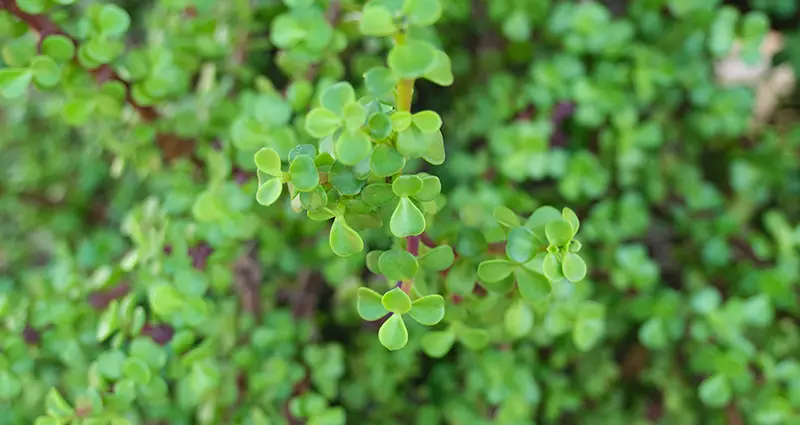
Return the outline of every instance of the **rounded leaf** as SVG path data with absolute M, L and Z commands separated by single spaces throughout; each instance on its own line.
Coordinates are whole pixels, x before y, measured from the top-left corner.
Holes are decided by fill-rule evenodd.
M 141 359 L 133 357 L 128 357 L 125 361 L 123 368 L 124 376 L 141 385 L 145 385 L 149 383 L 152 377 L 152 373 L 147 364 Z
M 427 148 L 425 153 L 422 157 L 425 161 L 432 165 L 440 165 L 444 163 L 446 155 L 443 138 L 441 131 L 436 131 L 438 132 L 425 134 L 426 144 L 427 142 Z
M 490 337 L 488 330 L 467 327 L 467 326 L 458 326 L 457 337 L 460 342 L 469 348 L 475 350 L 479 350 L 485 347 L 489 343 Z
M 411 24 L 419 26 L 430 26 L 437 22 L 442 17 L 442 6 L 439 0 L 405 0 L 403 4 L 402 12 L 408 19 Z
M 511 337 L 518 338 L 522 337 L 530 333 L 533 327 L 534 321 L 534 316 L 530 307 L 523 301 L 518 299 L 506 310 L 504 318 L 504 326 L 507 332 Z
M 366 110 L 359 102 L 353 102 L 345 106 L 344 111 L 344 117 L 346 128 L 350 130 L 356 130 L 361 128 L 365 124 L 366 118 Z
M 338 160 L 347 165 L 352 166 L 357 164 L 369 156 L 372 149 L 372 144 L 368 136 L 361 130 L 346 131 L 340 135 L 335 145 L 335 152 Z
M 363 241 L 356 231 L 349 226 L 343 217 L 336 217 L 331 228 L 329 239 L 329 243 L 334 253 L 341 257 L 346 257 L 362 251 L 364 247 Z
M 75 43 L 68 37 L 61 34 L 53 34 L 44 38 L 41 47 L 42 54 L 47 55 L 59 63 L 63 63 L 73 59 L 75 52 Z
M 434 271 L 440 271 L 445 270 L 453 264 L 455 257 L 452 247 L 446 244 L 433 248 L 419 257 L 419 264 L 425 268 Z
M 421 346 L 426 355 L 433 358 L 440 358 L 447 354 L 451 349 L 455 341 L 455 332 L 449 331 L 435 331 L 426 333 L 421 340 Z
M 404 131 L 408 129 L 411 125 L 412 121 L 412 116 L 410 112 L 406 111 L 401 111 L 397 110 L 389 116 L 392 123 L 393 129 L 399 133 Z
M 569 252 L 565 254 L 562 264 L 562 270 L 564 277 L 573 282 L 581 281 L 587 275 L 587 267 L 583 259 L 577 254 Z
M 435 111 L 425 110 L 416 113 L 412 115 L 412 123 L 424 133 L 432 133 L 440 130 L 442 125 L 442 119 Z
M 377 177 L 388 177 L 398 173 L 405 167 L 406 162 L 405 158 L 401 155 L 392 147 L 386 144 L 379 144 L 374 149 L 370 158 L 370 169 Z
M 423 185 L 421 190 L 413 196 L 416 199 L 422 201 L 431 201 L 441 194 L 441 183 L 438 177 L 429 175 L 422 178 Z
M 384 7 L 377 5 L 369 5 L 364 8 L 362 14 L 359 24 L 359 30 L 363 35 L 372 36 L 388 36 L 394 34 L 397 30 L 393 17 L 390 11 Z
M 254 162 L 258 169 L 267 174 L 274 177 L 280 177 L 283 173 L 281 167 L 281 159 L 278 153 L 273 148 L 261 148 L 254 156 Z
M 424 78 L 440 86 L 449 86 L 453 84 L 454 78 L 452 71 L 451 61 L 448 55 L 444 52 L 434 48 L 434 59 L 433 63 L 429 69 L 424 75 Z
M 393 90 L 397 83 L 397 80 L 389 68 L 381 67 L 373 67 L 365 73 L 363 76 L 367 90 L 372 94 L 377 96 L 381 96 L 389 93 Z
M 412 307 L 411 301 L 407 294 L 403 290 L 397 287 L 383 294 L 381 301 L 383 306 L 389 311 L 395 314 L 404 314 L 410 311 Z
M 514 261 L 519 263 L 523 263 L 532 259 L 536 253 L 537 249 L 536 237 L 530 229 L 523 227 L 516 227 L 509 232 L 506 247 L 506 252 L 509 258 Z
M 113 37 L 123 35 L 128 29 L 130 25 L 130 17 L 126 11 L 120 7 L 114 4 L 104 4 L 98 16 L 97 23 L 101 33 Z
M 526 222 L 524 226 L 530 228 L 539 239 L 543 241 L 547 241 L 545 229 L 548 224 L 553 221 L 561 218 L 561 215 L 557 209 L 551 206 L 541 206 L 535 210 Z
M 335 113 L 336 115 L 343 116 L 345 106 L 356 101 L 355 92 L 351 84 L 347 82 L 338 82 L 328 87 L 320 96 L 320 104 L 325 108 Z
M 8 99 L 15 99 L 24 95 L 33 77 L 33 73 L 29 69 L 11 68 L 0 69 L 0 95 Z
M 386 315 L 389 311 L 382 305 L 382 296 L 370 288 L 360 287 L 357 291 L 357 310 L 361 318 L 368 321 L 375 321 Z
M 33 73 L 33 76 L 36 83 L 43 87 L 52 87 L 58 84 L 61 77 L 61 68 L 53 59 L 47 56 L 40 56 L 35 58 L 31 64 L 30 68 Z
M 305 116 L 305 129 L 312 137 L 321 138 L 328 136 L 336 132 L 342 125 L 342 119 L 330 110 L 323 108 L 314 108 Z
M 478 277 L 485 282 L 490 283 L 498 282 L 508 277 L 518 266 L 514 262 L 502 259 L 494 259 L 481 262 L 478 267 Z
M 732 392 L 729 384 L 724 375 L 718 374 L 707 378 L 700 384 L 698 390 L 699 396 L 702 402 L 709 407 L 718 408 L 723 407 L 728 404 L 732 396 Z
M 419 323 L 423 325 L 430 326 L 436 325 L 444 318 L 445 312 L 445 303 L 444 299 L 441 295 L 435 294 L 422 297 L 415 300 L 412 304 L 409 315 Z
M 527 300 L 534 302 L 539 302 L 546 301 L 549 297 L 552 291 L 551 282 L 544 275 L 522 267 L 515 270 L 515 275 L 518 289 L 522 297 Z
M 428 147 L 428 142 L 423 134 L 414 126 L 400 132 L 397 137 L 396 146 L 399 153 L 408 158 L 419 158 L 426 154 Z
M 406 251 L 394 249 L 382 253 L 379 260 L 379 267 L 382 274 L 390 280 L 394 281 L 411 280 L 417 272 L 418 268 L 418 263 L 416 258 L 410 253 Z
M 573 235 L 577 233 L 579 229 L 580 225 L 579 219 L 576 214 L 572 209 L 566 207 L 562 209 L 562 218 L 568 222 L 571 226 L 573 230 Z
M 403 237 L 420 235 L 425 229 L 425 220 L 424 216 L 417 206 L 407 197 L 401 197 L 400 200 L 393 213 L 390 220 L 390 231 L 396 237 Z
M 546 237 L 550 244 L 560 247 L 568 244 L 574 235 L 574 231 L 571 225 L 566 220 L 558 219 L 547 224 L 545 228 Z
M 387 183 L 375 183 L 365 187 L 362 192 L 362 198 L 364 202 L 374 209 L 391 201 L 395 196 L 391 185 Z
M 279 198 L 282 192 L 283 185 L 279 178 L 274 178 L 265 181 L 259 188 L 256 194 L 256 199 L 258 203 L 264 206 L 270 206 Z
M 292 184 L 294 185 L 295 189 L 301 192 L 313 190 L 319 183 L 319 175 L 316 166 L 312 157 L 305 155 L 299 155 L 290 163 L 289 172 Z
M 395 179 L 392 184 L 392 188 L 395 195 L 401 197 L 408 197 L 419 193 L 423 187 L 423 181 L 418 175 L 404 175 Z
M 396 44 L 391 50 L 388 55 L 387 62 L 389 66 L 395 73 L 398 77 L 406 79 L 413 79 L 421 77 L 433 67 L 435 58 L 434 53 L 434 48 L 427 42 L 413 40 L 415 41 L 409 41 L 405 44 Z
M 367 123 L 367 129 L 371 137 L 377 141 L 383 140 L 389 137 L 392 133 L 392 122 L 388 115 L 381 113 L 376 113 L 371 116 Z
M 392 351 L 401 349 L 408 343 L 408 332 L 401 315 L 393 314 L 382 325 L 379 330 L 378 335 L 380 343 L 387 349 Z
M 504 206 L 499 206 L 494 209 L 493 214 L 494 219 L 502 226 L 508 228 L 512 228 L 519 227 L 521 224 L 519 216 L 510 209 Z
M 556 255 L 551 253 L 547 253 L 545 257 L 543 263 L 543 271 L 546 277 L 552 281 L 557 282 L 564 278 L 561 265 Z

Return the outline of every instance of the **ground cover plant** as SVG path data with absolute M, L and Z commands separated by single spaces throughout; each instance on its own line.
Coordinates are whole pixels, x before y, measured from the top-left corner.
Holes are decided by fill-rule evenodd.
M 791 0 L 562 0 L 150 0 L 146 1 L 0 0 L 0 424 L 79 425 L 169 424 L 328 425 L 359 424 L 704 424 L 789 424 L 800 422 L 800 302 L 800 123 L 794 76 L 800 67 L 800 5 Z

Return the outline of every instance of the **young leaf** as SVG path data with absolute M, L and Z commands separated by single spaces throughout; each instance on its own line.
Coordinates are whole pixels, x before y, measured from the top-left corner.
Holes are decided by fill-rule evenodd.
M 391 35 L 397 31 L 391 12 L 384 7 L 377 5 L 368 5 L 363 10 L 359 26 L 359 30 L 363 35 L 372 36 L 387 36 Z
M 373 173 L 379 177 L 388 177 L 398 173 L 402 170 L 406 163 L 405 158 L 401 155 L 392 147 L 386 144 L 379 144 L 374 149 L 370 158 L 370 167 Z
M 455 333 L 449 330 L 444 331 L 435 331 L 426 333 L 421 340 L 421 346 L 426 355 L 433 358 L 441 358 L 449 352 L 455 341 Z
M 353 102 L 345 106 L 344 111 L 344 115 L 345 125 L 348 130 L 353 131 L 360 129 L 365 123 L 366 119 L 366 110 L 359 102 Z
M 404 314 L 410 311 L 412 307 L 411 301 L 407 294 L 403 290 L 397 287 L 383 294 L 381 302 L 383 306 L 389 311 L 395 314 L 400 315 Z
M 337 159 L 346 165 L 352 166 L 357 164 L 369 156 L 372 149 L 372 144 L 368 136 L 361 130 L 347 131 L 342 133 L 336 143 L 335 148 Z
M 356 101 L 355 92 L 351 84 L 347 82 L 338 82 L 328 87 L 320 96 L 320 104 L 325 108 L 333 112 L 337 115 L 341 117 L 344 115 L 344 110 L 345 106 Z
M 521 226 L 521 222 L 519 216 L 510 209 L 504 206 L 499 206 L 494 209 L 493 214 L 494 219 L 501 225 L 507 228 L 512 229 Z
M 432 133 L 440 130 L 442 125 L 442 119 L 435 111 L 425 110 L 416 113 L 412 115 L 412 123 L 424 133 Z
M 570 224 L 573 230 L 573 235 L 577 233 L 579 229 L 580 225 L 579 219 L 576 214 L 572 209 L 566 207 L 562 209 L 562 218 Z
M 407 197 L 401 197 L 400 200 L 393 213 L 390 220 L 390 229 L 392 234 L 396 237 L 403 237 L 419 235 L 425 231 L 425 220 L 424 216 L 417 206 Z
M 360 287 L 357 291 L 357 309 L 361 318 L 368 321 L 374 321 L 379 319 L 386 315 L 389 311 L 383 306 L 381 295 L 373 290 L 365 287 Z
M 564 278 L 561 265 L 556 255 L 551 253 L 547 253 L 545 257 L 543 264 L 543 271 L 545 276 L 550 280 L 554 282 L 557 282 Z
M 483 281 L 489 283 L 499 282 L 509 276 L 514 271 L 517 266 L 514 262 L 501 259 L 494 259 L 481 262 L 478 267 L 478 277 Z
M 441 295 L 435 294 L 422 297 L 413 301 L 409 315 L 422 325 L 431 326 L 435 325 L 441 321 L 444 317 L 445 311 L 445 304 L 444 299 Z
M 574 231 L 571 225 L 566 220 L 560 219 L 552 221 L 546 225 L 545 229 L 546 237 L 550 244 L 559 247 L 566 245 L 572 238 L 574 234 Z
M 379 260 L 379 267 L 382 274 L 392 281 L 412 280 L 418 269 L 418 263 L 416 258 L 409 252 L 397 249 L 393 249 L 382 253 Z
M 534 211 L 525 224 L 525 226 L 531 229 L 537 237 L 539 239 L 544 242 L 547 241 L 545 228 L 548 224 L 553 221 L 561 218 L 561 215 L 558 210 L 550 206 L 541 206 Z
M 363 241 L 357 232 L 349 226 L 343 217 L 340 216 L 335 218 L 329 235 L 329 243 L 334 253 L 341 257 L 347 257 L 362 251 L 364 247 Z
M 428 147 L 428 143 L 425 137 L 414 125 L 398 133 L 396 144 L 397 151 L 406 158 L 419 158 L 426 154 Z
M 429 175 L 422 178 L 423 185 L 421 190 L 413 196 L 416 199 L 422 201 L 431 201 L 441 194 L 441 183 L 438 177 Z
M 256 194 L 256 199 L 258 203 L 264 206 L 269 206 L 276 202 L 282 193 L 283 185 L 279 178 L 272 178 L 261 184 Z
M 562 266 L 563 275 L 569 280 L 573 282 L 581 281 L 586 275 L 587 269 L 585 262 L 578 254 L 569 252 L 565 254 Z
M 7 99 L 15 99 L 20 97 L 25 94 L 33 77 L 32 71 L 28 69 L 12 68 L 6 68 L 4 69 L 0 69 L 0 95 Z
M 380 343 L 386 348 L 391 351 L 399 350 L 407 344 L 408 340 L 408 332 L 401 315 L 393 314 L 383 324 L 380 328 L 378 334 Z
M 459 341 L 469 348 L 475 350 L 479 350 L 483 348 L 488 344 L 490 336 L 488 330 L 467 327 L 462 325 L 458 327 L 457 333 L 457 337 Z
M 424 78 L 440 86 L 449 86 L 453 84 L 454 78 L 452 71 L 451 61 L 448 55 L 444 52 L 434 48 L 434 58 L 433 63 L 426 73 L 424 74 Z
M 441 18 L 442 12 L 442 6 L 439 0 L 404 0 L 403 5 L 402 12 L 408 19 L 411 24 L 419 26 L 429 26 L 434 24 Z
M 261 148 L 254 156 L 254 161 L 258 169 L 271 176 L 276 177 L 282 176 L 281 161 L 279 154 L 273 148 Z
M 423 181 L 418 175 L 404 175 L 395 179 L 392 184 L 392 188 L 395 195 L 399 197 L 410 197 L 420 192 L 423 187 Z
M 305 155 L 299 155 L 291 162 L 289 170 L 291 181 L 295 188 L 300 192 L 313 190 L 319 183 L 319 175 L 316 166 L 312 157 Z
M 535 236 L 531 230 L 525 227 L 515 227 L 509 232 L 506 247 L 506 252 L 509 258 L 514 261 L 520 263 L 526 262 L 533 258 L 537 250 L 537 246 Z

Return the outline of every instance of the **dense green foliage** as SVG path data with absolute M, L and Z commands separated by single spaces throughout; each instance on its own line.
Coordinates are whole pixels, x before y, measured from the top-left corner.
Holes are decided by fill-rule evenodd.
M 800 302 L 800 127 L 795 96 L 784 83 L 767 114 L 760 108 L 764 84 L 722 79 L 720 62 L 734 58 L 770 71 L 800 69 L 800 6 L 793 0 L 727 2 L 720 0 L 152 0 L 148 1 L 0 0 L 0 425 L 301 424 L 525 425 L 530 424 L 735 424 L 776 425 L 800 423 Z M 765 39 L 793 21 L 775 58 L 764 52 Z

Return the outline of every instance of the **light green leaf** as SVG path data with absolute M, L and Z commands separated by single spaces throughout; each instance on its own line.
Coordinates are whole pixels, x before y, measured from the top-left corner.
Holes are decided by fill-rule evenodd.
M 582 304 L 578 310 L 573 331 L 573 341 L 578 349 L 582 351 L 588 351 L 595 346 L 603 336 L 605 332 L 605 309 L 603 305 L 589 301 Z
M 425 136 L 414 126 L 413 126 L 398 133 L 396 144 L 396 147 L 399 153 L 405 157 L 410 158 L 419 158 L 426 154 L 428 150 L 428 142 Z
M 387 60 L 390 69 L 392 69 L 398 77 L 405 79 L 413 79 L 421 77 L 427 73 L 435 65 L 435 50 L 428 42 L 412 40 L 404 44 L 396 44 L 390 51 Z
M 725 376 L 719 374 L 706 378 L 699 386 L 698 391 L 701 401 L 707 406 L 715 408 L 721 408 L 728 404 L 732 396 L 732 392 L 729 384 Z
M 478 277 L 485 282 L 490 283 L 499 282 L 507 277 L 517 268 L 517 264 L 511 261 L 500 259 L 494 259 L 481 262 L 478 267 Z
M 386 315 L 389 311 L 383 306 L 381 295 L 373 290 L 365 287 L 360 287 L 357 291 L 357 309 L 361 318 L 368 321 L 375 321 Z
M 454 78 L 451 67 L 452 67 L 450 57 L 444 52 L 437 49 L 433 49 L 433 63 L 424 75 L 424 78 L 440 86 L 449 86 L 453 84 Z
M 504 326 L 508 334 L 514 338 L 520 338 L 530 333 L 533 327 L 534 321 L 534 316 L 530 307 L 523 301 L 518 299 L 507 309 L 504 318 Z
M 70 405 L 55 388 L 51 388 L 47 394 L 45 402 L 48 415 L 61 421 L 65 421 L 74 415 L 74 409 Z
M 346 131 L 340 135 L 335 145 L 335 152 L 339 161 L 346 165 L 352 166 L 357 164 L 369 156 L 373 146 L 368 136 L 361 130 Z
M 499 206 L 494 209 L 493 214 L 494 219 L 501 225 L 507 228 L 512 229 L 521 225 L 520 217 L 510 209 L 504 206 Z
M 371 5 L 367 5 L 363 10 L 359 26 L 359 30 L 363 35 L 372 36 L 388 36 L 394 34 L 397 30 L 394 20 L 390 11 L 381 6 Z
M 289 170 L 291 181 L 297 191 L 312 191 L 319 183 L 319 175 L 316 166 L 312 157 L 305 155 L 299 155 L 291 162 Z
M 370 158 L 370 169 L 377 177 L 388 177 L 398 173 L 402 170 L 406 163 L 405 158 L 401 155 L 392 147 L 386 144 L 379 144 L 374 149 Z
M 423 186 L 421 190 L 413 196 L 416 199 L 422 201 L 433 201 L 436 197 L 440 195 L 441 191 L 441 183 L 438 177 L 429 175 L 422 177 Z
M 439 0 L 405 0 L 403 4 L 402 12 L 408 19 L 411 24 L 419 26 L 429 26 L 434 24 L 441 18 L 442 12 L 442 6 Z
M 561 265 L 556 255 L 549 252 L 545 257 L 543 263 L 543 271 L 546 277 L 550 280 L 554 282 L 558 282 L 564 278 Z
M 342 125 L 342 119 L 330 110 L 323 108 L 314 108 L 306 115 L 305 122 L 305 129 L 312 137 L 321 138 L 328 136 L 336 132 Z
M 425 110 L 416 113 L 412 115 L 412 123 L 424 133 L 432 133 L 440 130 L 442 126 L 442 119 L 435 111 Z
M 587 275 L 587 267 L 583 259 L 577 254 L 569 252 L 564 255 L 564 259 L 562 263 L 562 267 L 563 275 L 569 280 L 573 282 L 579 282 Z
M 254 156 L 254 161 L 258 169 L 267 174 L 274 177 L 280 177 L 283 173 L 281 167 L 281 159 L 278 153 L 273 148 L 261 148 Z
M 384 67 L 373 67 L 365 73 L 363 76 L 367 90 L 373 95 L 380 96 L 391 92 L 397 84 L 397 80 L 389 69 Z
M 411 301 L 407 294 L 403 290 L 396 286 L 395 288 L 385 293 L 382 297 L 381 301 L 384 308 L 397 315 L 401 315 L 410 311 L 412 307 Z
M 362 251 L 364 247 L 363 241 L 356 231 L 351 228 L 347 223 L 344 218 L 340 216 L 335 218 L 329 236 L 329 243 L 334 253 L 341 257 L 347 257 Z
M 566 245 L 572 238 L 574 234 L 574 231 L 571 225 L 566 220 L 558 219 L 547 224 L 545 228 L 546 237 L 550 244 L 560 247 Z
M 539 302 L 546 301 L 552 292 L 551 282 L 543 275 L 534 271 L 529 270 L 523 267 L 515 269 L 515 275 L 519 292 L 524 299 L 534 302 Z
M 412 280 L 418 269 L 418 263 L 416 258 L 409 252 L 397 249 L 393 249 L 382 253 L 379 260 L 379 267 L 382 274 L 392 281 Z
M 3 69 L 0 69 L 0 95 L 7 99 L 15 99 L 24 95 L 33 77 L 33 74 L 31 70 L 22 68 L 7 68 Z
M 401 315 L 394 314 L 386 320 L 381 327 L 378 334 L 380 343 L 386 348 L 391 351 L 399 350 L 407 344 L 408 340 L 408 332 Z
M 441 295 L 435 294 L 422 297 L 413 301 L 409 315 L 422 325 L 431 326 L 438 324 L 444 317 L 445 313 L 445 304 L 444 299 Z
M 562 209 L 562 218 L 570 224 L 573 230 L 573 235 L 577 234 L 580 227 L 580 223 L 579 219 L 576 214 L 572 209 L 566 207 Z
M 525 227 L 529 227 L 541 241 L 546 242 L 547 240 L 545 228 L 548 224 L 553 221 L 561 218 L 561 214 L 558 210 L 551 206 L 542 206 L 537 208 L 525 223 Z
M 395 195 L 399 197 L 408 197 L 419 193 L 423 187 L 423 181 L 418 175 L 402 175 L 392 181 L 392 188 Z
M 455 333 L 449 331 L 435 331 L 426 333 L 422 338 L 421 341 L 422 348 L 426 355 L 433 358 L 440 358 L 447 354 L 451 349 L 455 341 Z
M 472 350 L 479 350 L 485 347 L 489 342 L 490 336 L 488 331 L 484 329 L 472 328 L 463 325 L 458 327 L 457 333 L 457 337 L 460 342 Z
M 440 271 L 445 270 L 450 267 L 455 259 L 455 255 L 451 246 L 445 244 L 433 248 L 419 257 L 419 261 L 420 265 L 427 269 L 434 271 Z
M 340 117 L 344 116 L 344 109 L 346 105 L 355 102 L 355 92 L 351 84 L 347 82 L 338 82 L 328 87 L 320 96 L 320 104 L 325 108 L 333 112 Z
M 102 34 L 114 37 L 122 35 L 127 31 L 130 25 L 130 17 L 126 11 L 117 5 L 108 3 L 110 4 L 104 4 L 98 16 L 98 26 Z
M 521 263 L 527 262 L 533 258 L 537 251 L 536 237 L 531 230 L 525 227 L 515 227 L 509 232 L 506 247 L 506 253 L 510 259 L 516 262 Z
M 425 231 L 425 220 L 424 216 L 417 206 L 407 197 L 401 197 L 399 202 L 392 215 L 390 221 L 390 230 L 395 237 L 403 237 L 419 235 Z
M 258 203 L 264 206 L 269 206 L 276 202 L 283 190 L 283 185 L 279 178 L 272 178 L 262 183 L 256 194 L 256 199 Z

